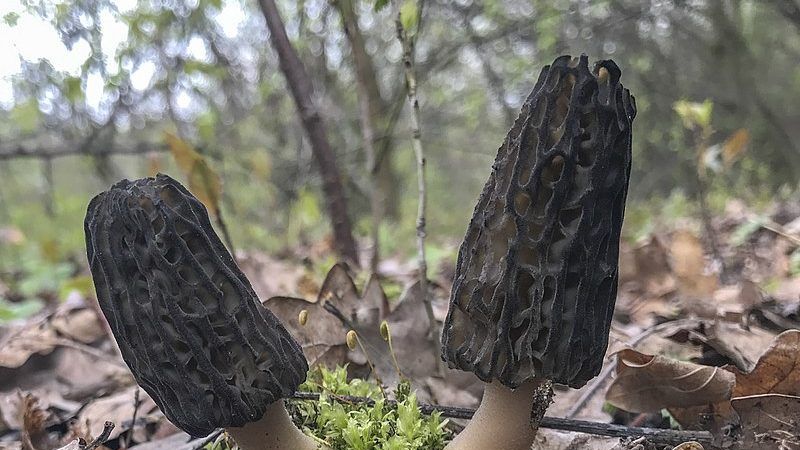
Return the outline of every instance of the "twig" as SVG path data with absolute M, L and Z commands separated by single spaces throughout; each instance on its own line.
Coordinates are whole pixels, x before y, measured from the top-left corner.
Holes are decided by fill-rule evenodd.
M 140 397 L 140 390 L 137 388 L 134 395 L 134 406 L 129 433 L 126 436 L 124 448 L 127 449 L 130 447 L 130 443 L 132 439 L 134 430 L 136 425 L 137 412 L 141 404 Z
M 540 427 L 564 431 L 571 431 L 604 436 L 617 437 L 643 436 L 655 444 L 676 444 L 692 440 L 704 443 L 709 443 L 713 440 L 711 433 L 704 431 L 685 431 L 626 426 L 564 418 L 544 417 L 540 423 Z M 421 403 L 417 406 L 423 414 L 440 413 L 442 417 L 461 419 L 471 419 L 476 410 L 470 408 L 456 407 Z M 374 405 L 374 400 L 364 397 L 328 394 L 331 398 L 340 403 Z M 319 401 L 320 393 L 295 392 L 292 399 Z M 386 405 L 396 406 L 396 401 L 386 399 Z
M 795 236 L 786 232 L 784 228 L 781 225 L 771 221 L 763 223 L 759 223 L 760 227 L 772 232 L 786 239 L 795 245 L 800 246 L 800 237 Z
M 85 353 L 99 360 L 110 361 L 119 366 L 125 366 L 122 362 L 110 358 L 114 355 L 109 355 L 90 346 L 63 338 L 57 338 L 52 342 L 56 345 L 74 349 Z
M 200 450 L 204 448 L 207 444 L 214 441 L 223 433 L 224 429 L 220 428 L 214 431 L 206 437 L 201 439 L 196 442 L 193 448 L 195 450 Z
M 426 191 L 425 168 L 426 163 L 421 139 L 419 102 L 417 96 L 417 83 L 414 65 L 414 37 L 403 25 L 399 8 L 395 1 L 397 35 L 403 49 L 403 63 L 405 76 L 407 99 L 411 108 L 412 144 L 416 158 L 418 189 L 418 205 L 416 229 L 418 251 L 419 279 L 420 291 L 429 321 L 429 333 L 431 339 L 438 339 L 438 331 L 427 289 L 427 264 L 425 252 L 426 224 L 426 208 L 427 198 Z M 422 0 L 417 2 L 417 24 L 422 10 Z M 437 344 L 434 351 L 439 348 Z
M 597 377 L 593 380 L 591 385 L 587 388 L 571 408 L 564 414 L 568 418 L 572 418 L 578 413 L 599 390 L 614 371 L 616 366 L 616 356 L 613 356 L 609 362 Z M 652 327 L 642 332 L 634 337 L 628 342 L 628 346 L 634 347 L 640 343 L 646 338 L 653 334 L 673 327 L 678 328 L 686 326 L 695 325 L 701 321 L 697 319 L 681 319 L 660 324 Z
M 79 155 L 94 156 L 131 155 L 139 155 L 154 152 L 164 152 L 169 151 L 167 147 L 161 144 L 139 143 L 131 146 L 121 147 L 110 147 L 100 150 L 100 149 L 87 152 L 80 147 L 80 143 L 71 144 L 67 143 L 65 147 L 54 147 L 40 146 L 30 147 L 23 144 L 18 144 L 12 147 L 0 148 L 0 160 L 20 158 L 29 158 L 50 159 L 62 157 Z
M 114 423 L 110 421 L 105 421 L 104 426 L 103 432 L 82 450 L 93 450 L 97 448 L 108 440 L 110 435 L 112 431 L 115 427 Z

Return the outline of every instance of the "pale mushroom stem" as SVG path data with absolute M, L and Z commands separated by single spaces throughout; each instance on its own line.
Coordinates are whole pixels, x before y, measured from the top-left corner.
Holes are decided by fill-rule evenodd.
M 286 409 L 283 400 L 279 400 L 268 406 L 263 417 L 257 421 L 249 423 L 242 427 L 229 427 L 225 430 L 234 440 L 241 450 L 315 450 L 328 448 L 323 446 L 296 427 Z
M 444 450 L 530 450 L 534 440 L 541 419 L 552 397 L 548 379 L 536 378 L 524 383 L 516 389 L 510 389 L 498 381 L 486 384 L 482 400 L 473 417 L 464 430 L 459 433 L 453 441 L 446 446 Z M 543 395 L 539 394 L 540 386 L 548 391 Z

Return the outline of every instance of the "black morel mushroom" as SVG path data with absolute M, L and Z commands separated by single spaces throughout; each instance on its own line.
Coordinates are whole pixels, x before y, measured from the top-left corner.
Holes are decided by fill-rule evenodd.
M 620 83 L 620 70 L 612 60 L 598 62 L 590 72 L 586 55 L 576 58 L 562 56 L 543 69 L 516 122 L 500 147 L 490 176 L 479 199 L 459 254 L 448 314 L 444 325 L 442 356 L 450 367 L 473 372 L 487 384 L 482 403 L 470 425 L 446 448 L 450 449 L 530 449 L 537 427 L 551 396 L 548 380 L 578 388 L 599 373 L 605 353 L 617 289 L 619 242 L 631 163 L 631 127 L 635 112 L 634 99 Z M 536 394 L 543 398 L 535 405 Z
M 123 357 L 138 382 L 153 399 L 172 423 L 194 436 L 204 436 L 219 427 L 225 427 L 242 449 L 317 449 L 317 443 L 294 426 L 283 403 L 305 379 L 308 366 L 301 348 L 272 313 L 262 306 L 248 281 L 213 230 L 205 207 L 178 182 L 160 173 L 157 177 L 132 181 L 124 180 L 94 198 L 89 205 L 85 222 L 87 252 L 99 304 L 110 325 Z

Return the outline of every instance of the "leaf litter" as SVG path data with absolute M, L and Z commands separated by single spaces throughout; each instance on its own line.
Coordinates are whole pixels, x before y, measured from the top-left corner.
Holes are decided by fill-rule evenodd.
M 799 245 L 790 237 L 798 234 L 800 217 L 781 217 L 781 207 L 763 221 L 734 203 L 724 215 L 713 219 L 713 227 L 723 245 L 719 253 L 737 277 L 727 286 L 720 278 L 720 263 L 709 250 L 707 240 L 691 223 L 656 232 L 635 244 L 623 243 L 620 256 L 620 287 L 606 367 L 602 375 L 581 390 L 558 389 L 550 414 L 597 420 L 613 419 L 623 424 L 642 426 L 670 426 L 666 416 L 687 429 L 704 429 L 715 433 L 714 448 L 800 448 L 797 435 L 800 397 L 800 278 L 790 262 Z M 78 448 L 103 432 L 105 421 L 115 422 L 106 448 L 187 449 L 202 445 L 168 424 L 150 398 L 137 388 L 121 362 L 90 297 L 58 308 L 50 304 L 37 316 L 0 325 L 0 448 L 22 448 L 23 442 L 36 448 Z M 469 407 L 478 405 L 482 385 L 469 375 L 439 367 L 437 344 L 426 337 L 428 326 L 412 263 L 391 257 L 381 261 L 382 277 L 355 272 L 343 264 L 334 264 L 324 278 L 306 261 L 288 255 L 280 259 L 256 252 L 236 254 L 259 296 L 297 338 L 313 365 L 347 365 L 351 376 L 376 377 L 389 386 L 400 380 L 388 347 L 379 330 L 384 319 L 389 326 L 394 353 L 403 376 L 410 378 L 421 401 Z M 646 442 L 541 430 L 537 448 L 636 449 L 656 448 Z M 442 321 L 447 308 L 449 280 L 447 267 L 429 283 L 436 320 Z M 364 346 L 350 352 L 345 343 L 346 333 L 353 328 Z M 382 286 L 387 283 L 403 286 L 401 296 L 388 297 Z M 689 442 L 675 448 L 684 450 L 700 448 Z M 304 310 L 305 326 L 298 319 Z

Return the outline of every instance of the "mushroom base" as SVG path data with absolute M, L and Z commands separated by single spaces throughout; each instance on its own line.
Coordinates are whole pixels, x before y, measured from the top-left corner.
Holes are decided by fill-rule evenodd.
M 550 381 L 543 378 L 531 380 L 512 390 L 496 380 L 486 385 L 481 403 L 471 420 L 462 432 L 457 435 L 453 441 L 446 446 L 444 450 L 530 450 L 535 438 L 539 423 L 552 397 L 551 391 L 544 395 L 538 395 L 537 388 Z
M 286 410 L 283 400 L 279 400 L 268 406 L 263 417 L 259 420 L 248 424 L 243 427 L 232 427 L 226 428 L 226 432 L 232 437 L 241 450 L 310 450 L 327 449 L 297 428 Z

